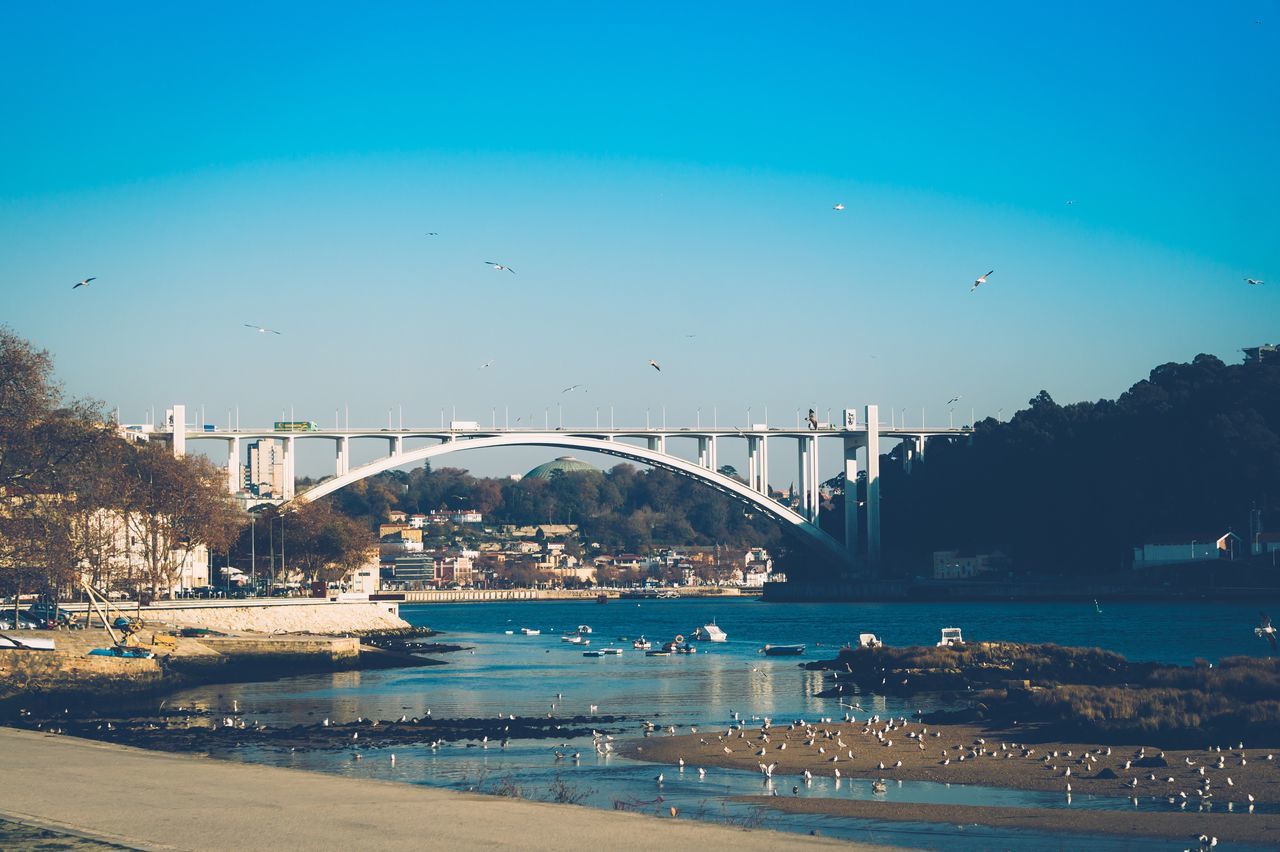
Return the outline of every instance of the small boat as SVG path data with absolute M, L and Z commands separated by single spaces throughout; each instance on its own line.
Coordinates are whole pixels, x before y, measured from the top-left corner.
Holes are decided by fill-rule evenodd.
M 519 631 L 522 635 L 531 636 L 536 635 L 540 635 L 541 632 L 540 629 L 535 629 L 523 627 Z
M 602 657 L 606 654 L 603 650 L 589 650 L 583 652 L 583 657 L 591 657 L 595 658 Z
M 513 630 L 506 630 L 504 631 L 505 635 L 514 635 L 515 631 Z
M 950 627 L 941 629 L 941 638 L 935 647 L 958 647 L 965 645 L 962 635 L 961 628 Z
M 872 633 L 859 633 L 859 647 L 864 648 L 879 648 L 883 646 L 882 640 Z
M 697 653 L 697 647 L 688 643 L 684 643 L 675 647 L 676 652 L 680 654 L 692 654 Z
M 597 604 L 607 604 L 609 599 L 607 593 L 599 593 L 596 598 Z
M 0 633 L 0 649 L 39 650 L 55 650 L 54 640 L 50 638 L 24 635 L 18 636 L 12 636 Z
M 699 641 L 720 642 L 727 642 L 727 634 L 715 624 L 714 618 L 710 623 L 697 628 L 691 633 L 691 639 Z
M 581 634 L 590 634 L 593 632 L 591 627 L 588 625 L 578 625 L 576 633 Z
M 561 640 L 570 644 L 583 645 L 588 644 L 590 640 L 580 634 L 575 633 L 573 634 L 565 634 L 561 636 Z
M 806 648 L 805 644 L 777 645 L 766 644 L 761 650 L 765 655 L 772 656 L 798 656 L 803 654 Z
M 652 643 L 643 636 L 642 636 L 632 642 L 633 649 L 640 650 L 644 650 L 649 651 L 652 647 Z
M 666 657 L 671 655 L 670 651 L 663 649 L 656 649 L 652 650 L 647 650 L 645 653 L 647 657 Z
M 623 652 L 623 648 L 606 647 L 608 648 L 601 649 L 603 654 L 608 655 L 616 656 L 620 656 Z
M 113 646 L 105 648 L 96 648 L 89 651 L 88 654 L 98 656 L 106 656 L 125 659 L 150 659 L 154 657 L 153 652 L 139 647 Z

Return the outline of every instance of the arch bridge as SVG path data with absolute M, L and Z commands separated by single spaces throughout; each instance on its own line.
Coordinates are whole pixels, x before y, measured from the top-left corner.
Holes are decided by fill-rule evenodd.
M 175 456 L 185 455 L 188 441 L 221 441 L 227 444 L 227 485 L 231 494 L 243 493 L 242 442 L 273 441 L 281 449 L 284 501 L 311 501 L 384 471 L 459 451 L 500 447 L 550 447 L 600 453 L 666 470 L 713 488 L 771 516 L 826 557 L 853 564 L 861 535 L 866 537 L 865 568 L 875 571 L 880 560 L 880 439 L 899 440 L 906 446 L 902 458 L 905 465 L 923 456 L 927 439 L 969 436 L 970 428 L 886 428 L 878 422 L 878 405 L 866 405 L 860 422 L 855 411 L 847 408 L 839 425 L 817 423 L 815 428 L 781 428 L 757 425 L 750 428 L 558 429 L 481 428 L 475 423 L 455 424 L 449 429 L 323 429 L 306 427 L 305 431 L 262 429 L 173 428 L 170 433 Z M 818 527 L 819 479 L 818 438 L 841 439 L 845 482 L 857 482 L 859 449 L 863 451 L 866 474 L 866 500 L 860 514 L 858 500 L 845 499 L 843 542 Z M 794 509 L 769 497 L 769 446 L 779 440 L 794 440 L 797 448 L 801 499 Z M 297 441 L 331 441 L 335 448 L 335 475 L 300 493 L 294 491 Z M 719 472 L 719 445 L 726 440 L 746 441 L 747 456 L 746 482 Z M 387 441 L 388 454 L 366 464 L 350 466 L 352 440 L 375 439 Z M 696 461 L 668 452 L 668 445 L 680 440 L 696 441 Z M 174 405 L 172 423 L 185 424 L 185 406 Z M 413 449 L 404 447 L 408 439 L 433 440 L 437 443 Z

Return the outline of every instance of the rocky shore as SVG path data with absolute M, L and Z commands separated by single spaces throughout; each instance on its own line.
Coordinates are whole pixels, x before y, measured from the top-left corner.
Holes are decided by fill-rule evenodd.
M 868 818 L 1010 825 L 1039 829 L 1163 836 L 1197 835 L 1211 815 L 1217 836 L 1248 842 L 1280 841 L 1280 753 L 1258 748 L 1237 748 L 1238 742 L 1194 750 L 1161 750 L 1154 746 L 1106 746 L 1097 743 L 1050 741 L 1033 727 L 996 730 L 960 725 L 941 725 L 864 717 L 858 722 L 795 724 L 776 721 L 766 729 L 759 722 L 739 729 L 652 737 L 625 745 L 621 753 L 638 759 L 694 767 L 727 767 L 761 773 L 760 766 L 770 767 L 775 786 L 784 794 L 759 804 L 818 813 L 843 814 Z M 816 778 L 862 778 L 923 781 L 1056 792 L 1064 797 L 1090 795 L 1160 801 L 1167 813 L 1125 812 L 1119 814 L 1086 810 L 1040 814 L 1041 809 L 900 805 L 882 808 L 891 801 L 852 802 L 794 796 L 790 802 L 779 802 L 794 787 L 805 790 L 805 772 Z

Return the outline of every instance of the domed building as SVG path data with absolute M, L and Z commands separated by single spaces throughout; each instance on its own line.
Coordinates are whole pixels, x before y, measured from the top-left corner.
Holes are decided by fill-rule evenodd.
M 524 478 L 531 478 L 549 480 L 557 473 L 592 472 L 597 471 L 596 467 L 570 456 L 564 456 L 538 466 L 527 472 Z

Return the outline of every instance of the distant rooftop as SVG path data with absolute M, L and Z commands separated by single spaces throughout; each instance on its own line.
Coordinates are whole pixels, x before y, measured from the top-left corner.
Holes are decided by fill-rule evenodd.
M 1260 363 L 1265 359 L 1269 360 L 1275 358 L 1280 357 L 1280 345 L 1274 344 L 1262 344 L 1255 347 L 1247 347 L 1242 350 L 1245 355 L 1245 363 Z

